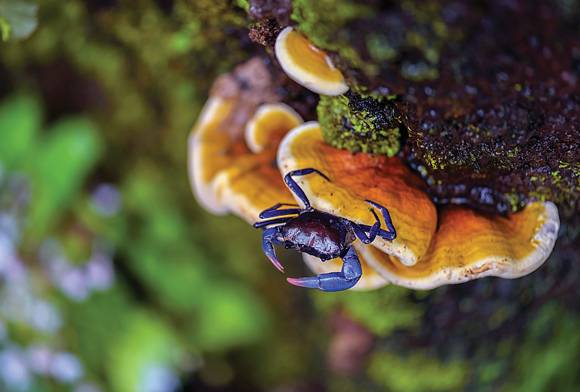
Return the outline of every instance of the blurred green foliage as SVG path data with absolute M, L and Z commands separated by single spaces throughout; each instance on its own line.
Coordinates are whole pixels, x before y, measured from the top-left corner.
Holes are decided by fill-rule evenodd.
M 467 372 L 467 364 L 460 361 L 454 361 L 450 363 L 442 363 L 435 359 L 429 358 L 429 354 L 419 351 L 412 354 L 408 357 L 397 356 L 389 353 L 382 353 L 373 357 L 368 370 L 370 377 L 372 378 L 389 390 L 396 391 L 439 391 L 458 390 L 464 385 Z
M 399 329 L 412 329 L 418 327 L 423 310 L 421 306 L 413 303 L 409 297 L 407 289 L 394 286 L 390 286 L 380 290 L 375 290 L 367 292 L 337 293 L 331 296 L 323 293 L 315 293 L 315 299 L 320 308 L 327 309 L 332 312 L 337 306 L 343 307 L 356 320 L 368 327 L 371 331 L 379 336 L 385 336 Z M 381 309 L 380 317 L 377 317 L 377 309 Z

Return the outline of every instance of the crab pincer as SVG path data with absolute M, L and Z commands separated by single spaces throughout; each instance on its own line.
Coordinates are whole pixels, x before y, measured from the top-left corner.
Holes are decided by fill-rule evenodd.
M 356 252 L 353 247 L 350 247 L 343 259 L 343 266 L 341 271 L 322 274 L 317 276 L 298 278 L 287 278 L 288 283 L 296 286 L 319 289 L 319 290 L 332 292 L 337 291 L 341 291 L 349 289 L 356 285 L 362 275 L 362 269 Z

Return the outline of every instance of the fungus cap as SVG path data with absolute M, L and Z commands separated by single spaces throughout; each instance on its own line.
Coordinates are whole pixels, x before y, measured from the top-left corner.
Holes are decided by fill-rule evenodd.
M 280 103 L 273 103 L 260 106 L 254 115 L 247 124 L 245 130 L 245 140 L 248 147 L 253 153 L 259 153 L 268 147 L 277 146 L 284 135 L 290 130 L 304 122 L 301 117 L 296 111 L 286 104 Z
M 249 121 L 243 135 L 226 131 L 227 123 L 226 119 L 234 112 L 236 101 L 212 96 L 205 106 L 192 132 L 189 142 L 189 170 L 194 194 L 201 205 L 213 214 L 224 214 L 231 212 L 241 217 L 249 223 L 253 223 L 259 220 L 259 212 L 279 202 L 286 203 L 294 202 L 292 196 L 284 184 L 276 164 L 276 149 L 281 139 L 288 130 L 302 122 L 300 116 L 291 108 L 283 104 L 266 104 L 259 107 Z M 250 143 L 247 147 L 244 139 Z
M 289 26 L 282 30 L 277 37 L 275 45 L 275 54 L 281 66 L 288 76 L 301 85 L 318 94 L 331 95 L 339 95 L 345 93 L 349 89 L 341 72 L 335 67 L 327 54 L 323 51 L 317 48 L 304 36 Z
M 362 246 L 358 251 L 370 265 L 387 280 L 394 284 L 415 289 L 430 289 L 448 284 L 455 284 L 487 276 L 494 276 L 511 279 L 524 276 L 539 268 L 551 253 L 557 237 L 559 226 L 559 218 L 556 206 L 550 202 L 533 202 L 521 211 L 508 217 L 488 216 L 465 208 L 455 207 L 445 208 L 441 215 L 439 228 L 428 254 L 412 267 L 404 266 L 391 256 L 382 252 L 371 246 Z
M 356 223 L 373 226 L 375 219 L 366 200 L 371 200 L 388 208 L 397 232 L 397 237 L 393 242 L 377 237 L 372 244 L 384 252 L 394 255 L 405 265 L 414 265 L 427 252 L 436 228 L 437 216 L 435 207 L 421 187 L 421 183 L 398 159 L 366 154 L 354 154 L 328 146 L 324 143 L 318 123 L 310 122 L 291 130 L 284 138 L 278 150 L 278 165 L 283 175 L 292 170 L 312 167 L 318 169 L 330 178 L 330 183 L 319 176 L 313 175 L 294 178 L 305 192 L 314 208 L 338 216 L 348 219 Z M 384 220 L 380 217 L 383 229 L 386 226 Z
M 231 136 L 220 130 L 221 122 L 231 114 L 234 102 L 220 97 L 210 97 L 201 112 L 192 130 L 188 140 L 188 166 L 191 186 L 194 195 L 200 205 L 210 212 L 219 215 L 227 214 L 228 208 L 220 200 L 216 198 L 213 180 L 218 173 L 230 164 L 230 160 L 220 152 L 229 148 L 232 143 Z
M 281 178 L 275 162 L 277 145 L 288 130 L 302 122 L 300 116 L 288 106 L 278 103 L 279 97 L 268 69 L 262 60 L 254 58 L 236 67 L 232 72 L 220 76 L 213 84 L 209 98 L 192 130 L 188 145 L 190 179 L 194 194 L 201 205 L 214 214 L 224 214 L 230 211 L 253 224 L 258 218 L 258 212 L 278 202 L 288 202 L 293 200 Z

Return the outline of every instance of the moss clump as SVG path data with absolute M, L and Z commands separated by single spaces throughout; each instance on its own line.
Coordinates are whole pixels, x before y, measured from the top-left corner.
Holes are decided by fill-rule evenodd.
M 401 149 L 401 137 L 408 132 L 402 118 L 393 101 L 394 97 L 386 97 L 373 94 L 369 95 L 360 95 L 350 91 L 344 95 L 334 97 L 322 96 L 317 108 L 318 116 L 325 141 L 333 146 L 353 152 L 361 152 L 394 156 Z

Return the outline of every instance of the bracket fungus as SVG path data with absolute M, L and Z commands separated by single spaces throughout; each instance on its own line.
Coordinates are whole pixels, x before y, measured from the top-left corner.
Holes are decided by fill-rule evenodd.
M 231 212 L 251 223 L 256 222 L 260 211 L 279 201 L 293 202 L 293 198 L 285 188 L 275 163 L 276 149 L 279 141 L 288 130 L 302 122 L 300 116 L 288 106 L 280 103 L 272 103 L 279 100 L 270 87 L 269 74 L 260 60 L 254 59 L 238 67 L 233 73 L 224 75 L 215 83 L 210 97 L 192 130 L 188 146 L 190 180 L 194 194 L 201 205 L 210 212 L 221 215 Z
M 282 30 L 277 37 L 275 44 L 275 51 L 276 57 L 281 66 L 288 76 L 301 85 L 316 93 L 326 95 L 338 95 L 343 94 L 348 91 L 349 87 L 346 83 L 342 74 L 333 64 L 328 55 L 323 51 L 317 48 L 305 37 L 300 33 L 289 26 Z
M 270 74 L 261 60 L 253 58 L 217 80 L 197 122 L 192 131 L 189 142 L 189 167 L 193 191 L 201 205 L 214 214 L 234 213 L 253 225 L 260 220 L 260 213 L 279 203 L 288 204 L 309 200 L 314 210 L 341 218 L 361 227 L 371 227 L 377 218 L 381 227 L 387 227 L 384 216 L 377 217 L 369 208 L 368 199 L 387 208 L 398 233 L 393 241 L 378 236 L 368 246 L 358 240 L 351 244 L 359 258 L 363 274 L 353 289 L 372 289 L 391 284 L 417 289 L 429 289 L 448 284 L 453 284 L 488 276 L 515 278 L 531 273 L 547 259 L 553 249 L 559 229 L 559 216 L 556 206 L 550 202 L 533 202 L 517 213 L 505 216 L 482 213 L 464 206 L 436 206 L 427 191 L 427 184 L 406 166 L 399 157 L 350 152 L 333 147 L 326 143 L 318 122 L 304 122 L 295 110 L 281 102 L 280 90 L 275 87 Z M 348 90 L 341 73 L 334 68 L 324 53 L 315 48 L 299 33 L 288 27 L 281 32 L 276 43 L 276 55 L 288 75 L 313 91 L 323 94 L 340 94 Z M 317 258 L 304 253 L 304 261 L 317 275 L 338 271 L 343 260 L 333 259 L 323 263 Z M 296 176 L 296 184 L 306 195 L 302 200 L 288 190 L 282 178 L 287 174 L 304 168 L 324 175 Z
M 251 223 L 258 221 L 260 211 L 277 203 L 293 203 L 294 199 L 284 183 L 276 164 L 276 153 L 281 140 L 289 130 L 302 124 L 302 118 L 291 108 L 283 103 L 275 102 L 266 103 L 262 105 L 243 99 L 243 91 L 237 88 L 230 75 L 224 75 L 222 80 L 215 83 L 212 93 L 191 132 L 188 149 L 190 181 L 197 200 L 208 211 L 218 215 L 222 215 L 230 212 Z M 361 260 L 363 275 L 352 289 L 357 290 L 373 289 L 386 285 L 387 281 Z M 324 264 L 317 260 L 316 266 L 312 265 L 314 271 L 328 271 L 337 269 L 338 260 L 332 260 Z M 266 98 L 276 100 L 268 94 Z M 243 67 L 250 67 L 247 62 Z
M 309 122 L 294 129 L 285 136 L 278 150 L 278 165 L 283 174 L 301 167 L 315 167 L 330 178 L 331 182 L 323 181 L 317 176 L 302 176 L 296 180 L 316 209 L 363 224 L 372 224 L 373 217 L 365 200 L 372 199 L 386 206 L 389 210 L 399 235 L 392 243 L 378 238 L 371 245 L 355 244 L 361 260 L 368 264 L 389 283 L 416 289 L 428 289 L 447 284 L 458 283 L 490 275 L 511 278 L 521 277 L 535 270 L 548 258 L 556 241 L 559 225 L 558 209 L 550 202 L 530 204 L 520 212 L 507 217 L 482 214 L 468 208 L 455 206 L 441 208 L 439 213 L 425 192 L 421 181 L 404 166 L 399 159 L 365 154 L 353 154 L 330 147 L 324 143 L 318 123 Z M 306 257 L 306 261 L 310 266 L 313 261 Z

